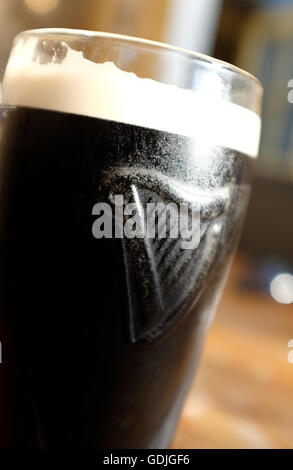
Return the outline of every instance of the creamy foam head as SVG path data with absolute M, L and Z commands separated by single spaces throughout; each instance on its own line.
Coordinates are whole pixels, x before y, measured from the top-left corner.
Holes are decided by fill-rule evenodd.
M 116 121 L 169 132 L 204 140 L 212 144 L 227 147 L 253 157 L 257 157 L 260 134 L 260 117 L 248 109 L 221 99 L 207 87 L 207 92 L 197 92 L 162 83 L 149 79 L 139 78 L 135 74 L 123 71 L 110 62 L 98 64 L 84 58 L 82 53 L 71 49 L 64 43 L 68 52 L 62 63 L 42 63 L 32 58 L 38 42 L 36 38 L 18 40 L 8 63 L 3 82 L 3 103 L 11 105 L 26 106 L 72 113 Z

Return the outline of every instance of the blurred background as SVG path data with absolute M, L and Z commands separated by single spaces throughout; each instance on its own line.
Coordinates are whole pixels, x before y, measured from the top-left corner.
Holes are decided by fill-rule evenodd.
M 63 27 L 98 30 L 132 35 L 169 43 L 212 55 L 244 68 L 258 77 L 264 86 L 263 135 L 250 206 L 241 243 L 216 318 L 206 342 L 201 363 L 173 444 L 174 448 L 293 448 L 293 351 L 293 298 L 293 94 L 290 104 L 287 96 L 293 88 L 293 61 L 293 0 L 10 0 L 0 0 L 0 78 L 3 74 L 13 38 L 21 30 L 44 27 Z

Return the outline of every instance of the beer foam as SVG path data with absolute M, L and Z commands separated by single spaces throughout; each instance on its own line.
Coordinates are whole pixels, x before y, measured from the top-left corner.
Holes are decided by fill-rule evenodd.
M 220 92 L 213 84 L 209 84 L 199 91 L 185 89 L 146 78 L 141 78 L 133 73 L 123 71 L 111 62 L 95 63 L 85 58 L 81 52 L 71 49 L 64 43 L 68 53 L 62 63 L 41 63 L 34 57 L 38 38 L 20 39 L 16 44 L 11 55 L 3 80 L 3 103 L 10 105 L 26 106 L 71 113 L 115 121 L 173 133 L 194 138 L 212 145 L 220 145 L 256 158 L 258 151 L 261 125 L 259 116 L 250 110 L 219 98 Z

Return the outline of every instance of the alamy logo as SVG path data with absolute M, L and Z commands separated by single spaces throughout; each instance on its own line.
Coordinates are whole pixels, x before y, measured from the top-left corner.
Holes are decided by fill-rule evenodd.
M 200 214 L 198 208 L 193 204 L 184 203 L 180 204 L 172 203 L 147 203 L 145 208 L 138 200 L 134 202 L 125 203 L 123 195 L 112 195 L 111 193 L 109 198 L 111 203 L 104 202 L 100 202 L 94 205 L 92 212 L 93 216 L 98 216 L 93 224 L 92 229 L 93 236 L 97 239 L 106 238 L 124 238 L 131 239 L 136 238 L 140 239 L 147 238 L 152 239 L 157 238 L 161 239 L 166 238 L 181 239 L 181 245 L 182 249 L 194 249 L 198 247 L 200 242 Z

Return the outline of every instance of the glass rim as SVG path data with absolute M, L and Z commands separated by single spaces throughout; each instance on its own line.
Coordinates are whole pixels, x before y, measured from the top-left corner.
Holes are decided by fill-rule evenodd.
M 232 72 L 251 82 L 262 91 L 263 89 L 261 82 L 252 74 L 228 62 L 212 57 L 208 55 L 162 42 L 155 41 L 142 38 L 114 33 L 104 32 L 82 29 L 58 28 L 39 28 L 37 29 L 26 30 L 19 33 L 15 36 L 15 39 L 26 36 L 34 36 L 49 35 L 73 37 L 78 37 L 88 39 L 102 38 L 122 41 L 131 44 L 144 45 L 163 50 L 178 53 L 197 61 L 206 63 L 217 66 L 223 70 Z

